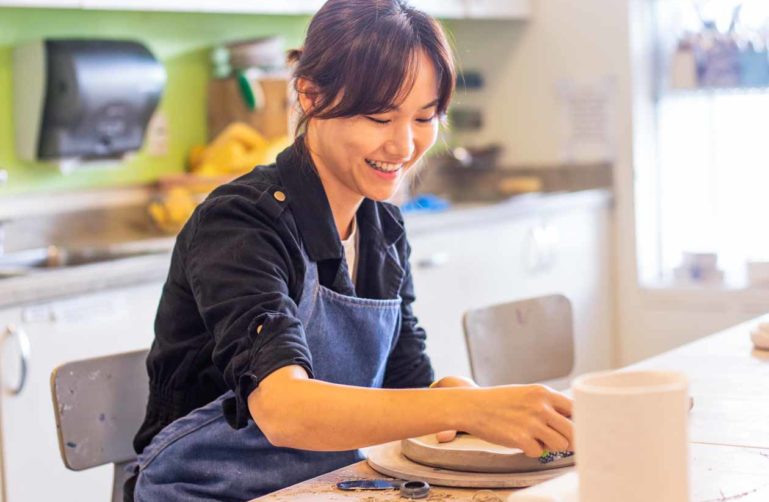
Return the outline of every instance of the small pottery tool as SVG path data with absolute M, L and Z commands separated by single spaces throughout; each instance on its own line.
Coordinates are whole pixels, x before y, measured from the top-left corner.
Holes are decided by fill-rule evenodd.
M 413 499 L 419 499 L 426 498 L 430 491 L 430 485 L 424 481 L 411 481 L 393 480 L 377 479 L 375 480 L 354 480 L 344 481 L 337 484 L 337 488 L 346 491 L 371 490 L 399 490 L 402 498 Z

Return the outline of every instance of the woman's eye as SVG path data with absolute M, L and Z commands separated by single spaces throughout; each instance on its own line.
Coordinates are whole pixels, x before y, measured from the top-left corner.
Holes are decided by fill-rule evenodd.
M 425 118 L 421 118 L 417 119 L 418 122 L 423 123 L 430 123 L 437 118 L 435 117 L 437 116 L 431 116 L 433 117 Z
M 367 116 L 366 118 L 376 123 L 381 124 L 388 124 L 390 121 L 391 120 L 377 119 L 373 117 Z

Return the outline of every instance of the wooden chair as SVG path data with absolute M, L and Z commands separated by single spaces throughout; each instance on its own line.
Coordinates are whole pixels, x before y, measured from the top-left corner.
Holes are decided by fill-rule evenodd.
M 551 295 L 471 310 L 465 313 L 463 320 L 466 342 L 473 378 L 481 386 L 512 384 L 526 384 L 563 378 L 572 372 L 574 365 L 573 315 L 570 301 L 564 295 Z
M 114 463 L 114 475 L 112 495 L 112 502 L 123 501 L 123 484 L 128 475 L 124 467 L 137 457 L 132 446 L 134 436 L 144 418 L 148 396 L 148 377 L 145 363 L 148 350 L 143 350 L 66 363 L 53 370 L 51 377 L 51 384 L 60 452 L 65 466 L 72 470 L 78 471 L 110 463 Z

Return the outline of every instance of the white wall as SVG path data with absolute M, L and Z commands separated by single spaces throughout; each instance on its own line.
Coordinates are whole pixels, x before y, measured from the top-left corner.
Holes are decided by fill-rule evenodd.
M 505 145 L 504 164 L 551 165 L 561 162 L 561 142 L 559 136 L 560 110 L 555 83 L 560 79 L 591 82 L 600 77 L 614 75 L 618 80 L 618 123 L 621 127 L 620 141 L 625 152 L 629 149 L 630 79 L 629 72 L 627 30 L 627 7 L 625 0 L 534 0 L 534 17 L 528 21 L 460 21 L 450 25 L 455 38 L 461 66 L 482 71 L 487 81 L 487 88 L 481 93 L 458 93 L 457 104 L 482 105 L 488 126 L 478 135 L 470 136 L 475 143 L 498 141 Z M 628 154 L 620 162 L 630 161 Z
M 616 79 L 615 120 L 617 148 L 615 167 L 615 192 L 616 202 L 614 255 L 615 279 L 615 363 L 623 365 L 669 349 L 769 310 L 769 300 L 760 294 L 679 291 L 667 292 L 644 291 L 637 288 L 633 173 L 646 174 L 654 158 L 650 135 L 653 117 L 649 97 L 650 45 L 644 17 L 648 0 L 535 0 L 533 19 L 525 22 L 493 21 L 464 21 L 451 24 L 460 58 L 460 65 L 481 70 L 488 83 L 484 92 L 458 96 L 458 103 L 482 106 L 488 127 L 476 136 L 463 136 L 478 144 L 500 142 L 505 146 L 504 163 L 510 165 L 553 165 L 562 160 L 560 132 L 561 114 L 555 86 L 558 79 L 592 82 L 601 77 L 612 76 Z

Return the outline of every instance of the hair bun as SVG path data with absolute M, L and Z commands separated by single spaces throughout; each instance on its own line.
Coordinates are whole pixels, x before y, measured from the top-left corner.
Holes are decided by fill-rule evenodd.
M 293 49 L 288 51 L 287 54 L 287 60 L 289 64 L 294 63 L 298 63 L 303 53 L 303 49 L 301 48 L 297 48 L 299 49 Z

